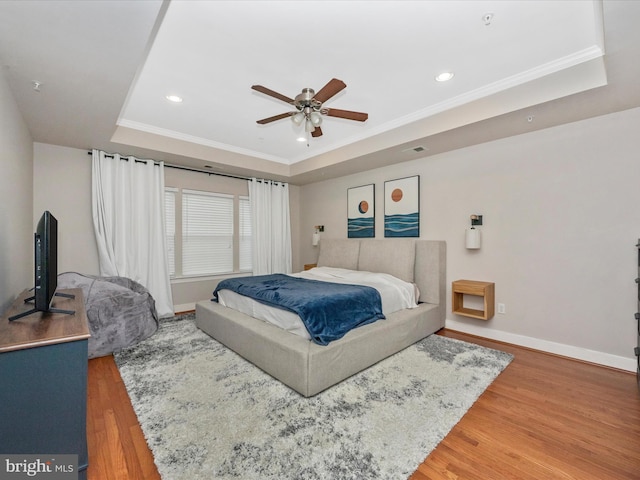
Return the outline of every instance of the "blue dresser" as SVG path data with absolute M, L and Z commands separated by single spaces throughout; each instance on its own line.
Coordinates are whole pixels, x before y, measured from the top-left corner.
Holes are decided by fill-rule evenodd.
M 87 370 L 88 356 L 87 345 L 89 333 L 81 288 L 62 291 L 76 298 L 54 297 L 53 304 L 56 308 L 75 311 L 74 315 L 38 312 L 9 323 L 8 318 L 33 307 L 23 302 L 30 294 L 25 290 L 0 322 L 0 454 L 78 455 L 78 479 L 85 479 L 88 461 L 86 430 L 87 400 Z

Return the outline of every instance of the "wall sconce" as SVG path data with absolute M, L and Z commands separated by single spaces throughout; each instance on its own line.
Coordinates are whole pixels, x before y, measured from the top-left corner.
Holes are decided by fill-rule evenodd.
M 480 249 L 481 245 L 481 235 L 480 230 L 474 227 L 482 225 L 482 215 L 473 214 L 470 218 L 471 220 L 471 228 L 466 230 L 465 235 L 465 241 L 467 249 Z
M 315 229 L 314 233 L 312 237 L 312 243 L 313 247 L 318 246 L 320 238 L 320 233 L 325 231 L 324 230 L 324 225 L 318 225 L 313 228 Z

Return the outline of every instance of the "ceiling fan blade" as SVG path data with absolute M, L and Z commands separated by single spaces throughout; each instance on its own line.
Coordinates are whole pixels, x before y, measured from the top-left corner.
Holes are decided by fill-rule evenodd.
M 318 125 L 314 130 L 315 131 L 311 132 L 312 137 L 318 137 L 323 135 L 321 134 L 323 134 L 321 129 Z
M 328 82 L 320 91 L 315 94 L 314 99 L 321 103 L 323 103 L 332 97 L 345 88 L 346 88 L 346 84 L 341 80 L 334 78 Z
M 294 100 L 279 93 L 260 85 L 254 85 L 250 88 L 259 92 L 270 96 L 285 102 L 288 103 L 293 104 Z
M 263 125 L 269 123 L 289 117 L 294 113 L 296 112 L 286 112 L 288 113 L 284 113 L 270 117 L 262 119 L 257 121 L 257 123 Z
M 338 109 L 332 109 L 326 109 L 326 115 L 334 117 L 342 118 L 352 120 L 364 122 L 368 119 L 368 114 L 366 113 L 350 111 Z

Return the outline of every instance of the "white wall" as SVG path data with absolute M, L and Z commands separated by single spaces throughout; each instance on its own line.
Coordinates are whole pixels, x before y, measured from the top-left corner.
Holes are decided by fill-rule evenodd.
M 449 294 L 451 281 L 459 278 L 496 282 L 496 302 L 506 304 L 506 312 L 486 322 L 452 314 L 448 304 L 447 327 L 635 371 L 636 303 L 637 252 L 635 245 L 640 235 L 640 137 L 636 128 L 640 123 L 640 108 L 492 142 L 371 171 L 305 186 L 301 196 L 301 256 L 304 263 L 315 262 L 318 251 L 311 246 L 312 225 L 325 224 L 325 238 L 347 238 L 346 197 L 348 188 L 371 183 L 376 187 L 376 236 L 383 239 L 384 181 L 420 174 L 421 196 L 421 238 L 447 240 L 447 250 Z M 483 214 L 482 247 L 479 251 L 465 250 L 464 235 L 471 214 Z
M 33 220 L 32 216 L 33 172 L 33 143 L 29 132 L 7 83 L 4 73 L 0 68 L 0 283 L 0 314 L 4 314 L 15 298 L 25 289 L 33 287 L 34 278 L 33 271 Z
M 34 192 L 33 215 L 36 222 L 45 210 L 49 210 L 58 220 L 58 273 L 71 271 L 91 275 L 99 275 L 99 266 L 97 250 L 92 220 L 91 193 L 91 158 L 85 150 L 39 143 L 34 143 Z

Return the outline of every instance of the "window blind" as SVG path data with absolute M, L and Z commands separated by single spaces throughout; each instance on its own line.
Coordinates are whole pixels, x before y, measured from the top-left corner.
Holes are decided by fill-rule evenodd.
M 176 215 L 176 201 L 177 189 L 169 188 L 165 188 L 165 226 L 167 246 L 167 253 L 170 277 L 175 276 L 175 255 Z
M 182 272 L 184 276 L 228 273 L 233 271 L 233 232 L 234 228 L 233 213 L 233 196 L 229 195 L 187 190 L 182 190 Z
M 239 196 L 239 271 L 252 271 L 252 236 L 251 213 L 250 205 L 248 196 Z

